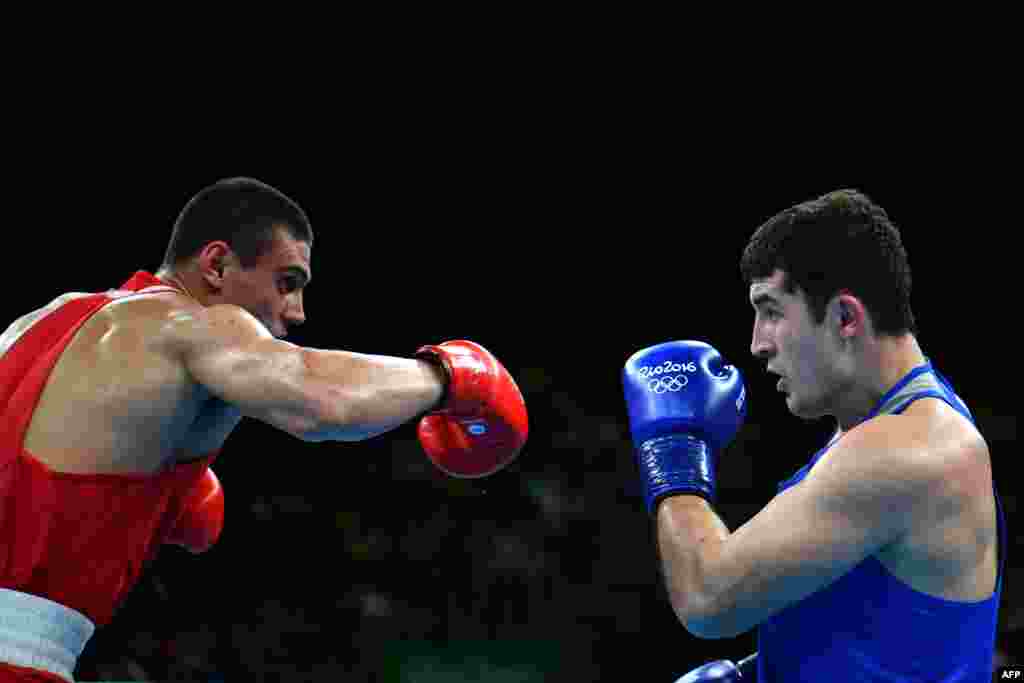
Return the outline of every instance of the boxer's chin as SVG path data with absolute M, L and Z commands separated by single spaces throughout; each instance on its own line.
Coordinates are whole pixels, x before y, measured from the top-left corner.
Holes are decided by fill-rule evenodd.
M 790 384 L 780 379 L 778 390 L 783 394 L 786 405 L 789 411 L 794 415 L 800 417 L 805 417 L 808 407 L 805 403 L 801 401 L 800 396 L 794 391 Z
M 791 414 L 802 419 L 811 420 L 824 416 L 827 413 L 819 406 L 801 399 L 799 395 L 788 390 L 785 395 L 785 401 L 788 409 Z

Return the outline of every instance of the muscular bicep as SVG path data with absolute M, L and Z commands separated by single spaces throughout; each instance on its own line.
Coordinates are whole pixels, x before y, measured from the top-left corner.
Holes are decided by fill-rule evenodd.
M 187 369 L 194 378 L 215 396 L 239 409 L 243 415 L 261 420 L 296 434 L 307 432 L 315 426 L 307 394 L 303 389 L 301 378 L 304 373 L 304 366 L 300 349 L 275 339 L 262 339 L 246 345 L 200 353 L 192 357 Z
M 861 434 L 837 447 L 817 464 L 805 480 L 781 493 L 748 522 L 731 534 L 708 564 L 706 578 L 710 608 L 699 626 L 721 635 L 740 633 L 758 624 L 780 610 L 831 584 L 868 556 L 899 539 L 913 523 L 927 497 L 935 492 L 936 475 L 922 467 L 911 446 L 885 444 L 885 435 Z
M 254 318 L 242 310 L 231 306 L 215 306 L 179 314 L 172 323 L 174 341 L 186 370 L 193 379 L 213 395 L 238 409 L 243 415 L 263 421 L 297 436 L 315 428 L 315 412 L 311 408 L 309 394 L 303 383 L 305 369 L 302 349 L 292 344 L 276 339 Z
M 443 370 L 422 360 L 300 347 L 274 338 L 253 317 L 234 306 L 215 306 L 185 313 L 175 322 L 177 346 L 190 376 L 215 396 L 239 409 L 243 415 L 259 419 L 305 440 L 361 440 L 388 431 L 436 405 L 443 389 Z

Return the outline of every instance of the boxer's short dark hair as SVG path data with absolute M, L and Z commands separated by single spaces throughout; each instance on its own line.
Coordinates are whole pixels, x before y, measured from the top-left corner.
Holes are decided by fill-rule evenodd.
M 813 317 L 819 324 L 824 320 L 827 304 L 840 291 L 846 290 L 860 299 L 868 310 L 877 333 L 893 336 L 909 332 L 916 334 L 916 326 L 910 303 L 912 277 L 907 255 L 898 228 L 892 223 L 884 209 L 858 190 L 841 189 L 791 207 L 772 217 L 757 229 L 743 251 L 740 266 L 741 272 L 748 285 L 754 280 L 769 278 L 777 268 L 786 274 L 785 291 L 793 293 L 799 290 L 805 294 Z
M 251 178 L 237 177 L 222 180 L 201 190 L 185 206 L 176 220 L 163 262 L 163 266 L 173 266 L 193 256 L 211 241 L 224 240 L 238 256 L 243 267 L 252 267 L 272 241 L 275 227 L 283 227 L 294 239 L 312 244 L 313 234 L 309 220 L 297 203 L 270 185 Z

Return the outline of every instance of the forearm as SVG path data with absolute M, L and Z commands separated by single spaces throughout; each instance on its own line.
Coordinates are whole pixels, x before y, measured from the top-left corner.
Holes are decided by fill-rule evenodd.
M 388 431 L 436 407 L 441 400 L 446 382 L 444 370 L 437 365 L 417 359 L 313 349 L 303 349 L 306 388 L 317 419 L 314 427 L 298 436 L 309 441 L 332 440 L 361 440 Z
M 657 545 L 666 587 L 674 610 L 690 631 L 703 636 L 701 622 L 713 613 L 715 601 L 711 567 L 720 554 L 730 531 L 707 502 L 701 497 L 690 495 L 679 495 L 665 498 L 657 507 Z

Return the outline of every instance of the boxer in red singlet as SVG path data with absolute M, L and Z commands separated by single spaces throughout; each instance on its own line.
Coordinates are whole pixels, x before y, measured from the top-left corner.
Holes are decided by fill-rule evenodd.
M 378 435 L 422 415 L 417 433 L 428 457 L 447 474 L 464 477 L 488 476 L 513 460 L 524 445 L 528 430 L 526 408 L 515 381 L 496 358 L 476 343 L 460 340 L 425 346 L 408 358 L 304 348 L 282 341 L 290 327 L 304 322 L 303 291 L 310 279 L 311 227 L 302 209 L 279 191 L 252 179 L 236 178 L 218 182 L 195 195 L 178 217 L 162 267 L 156 274 L 139 271 L 116 290 L 92 294 L 66 294 L 14 322 L 0 337 L 0 681 L 72 681 L 77 659 L 95 629 L 106 624 L 162 544 L 175 543 L 200 553 L 217 541 L 223 522 L 223 492 L 210 466 L 242 416 L 253 417 L 305 440 L 356 441 Z

